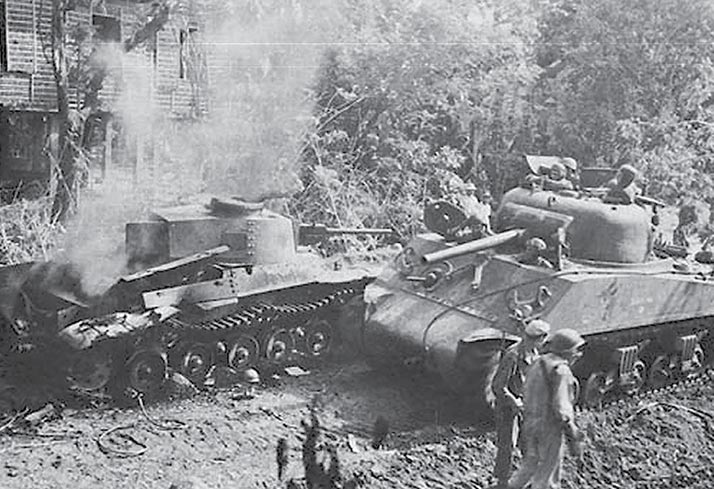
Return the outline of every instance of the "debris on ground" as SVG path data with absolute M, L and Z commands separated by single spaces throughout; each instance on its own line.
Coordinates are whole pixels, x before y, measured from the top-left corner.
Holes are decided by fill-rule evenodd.
M 183 375 L 177 372 L 173 372 L 169 378 L 170 383 L 168 388 L 173 396 L 182 397 L 190 397 L 199 393 L 200 391 L 196 385 Z
M 373 489 L 422 488 L 486 488 L 496 482 L 492 475 L 495 450 L 493 427 L 474 425 L 473 416 L 463 411 L 457 401 L 450 401 L 427 389 L 421 381 L 373 376 L 360 362 L 350 366 L 341 363 L 314 370 L 310 376 L 287 378 L 281 388 L 260 387 L 260 395 L 237 403 L 232 398 L 238 388 L 215 390 L 178 402 L 153 402 L 148 413 L 154 422 L 148 421 L 135 401 L 130 408 L 64 409 L 62 417 L 42 422 L 42 430 L 25 430 L 22 425 L 26 412 L 16 418 L 10 428 L 0 431 L 1 451 L 9 466 L 0 468 L 0 488 L 19 489 L 27 487 L 103 487 L 109 489 L 128 487 L 184 488 L 198 489 L 235 488 L 309 488 L 305 470 L 308 466 L 313 489 L 359 487 Z M 714 385 L 710 382 L 693 385 L 578 414 L 578 423 L 586 434 L 586 448 L 581 469 L 566 455 L 563 470 L 562 489 L 648 488 L 710 489 L 714 474 L 714 440 L 707 428 L 708 413 L 714 412 Z M 106 448 L 143 454 L 139 456 L 99 455 L 95 438 L 114 427 L 134 424 L 133 428 L 113 431 L 101 439 Z M 387 434 L 379 450 L 371 449 L 378 412 L 388 423 Z M 12 421 L 16 414 L 6 417 L 0 426 Z M 438 408 L 441 412 L 437 422 L 433 412 Z M 168 422 L 180 418 L 185 424 Z M 330 389 L 322 390 L 329 380 Z M 311 419 L 311 407 L 317 419 Z
M 25 416 L 24 420 L 27 424 L 31 426 L 35 426 L 40 424 L 51 419 L 54 419 L 59 413 L 56 407 L 51 403 L 47 403 L 44 407 Z
M 288 376 L 293 377 L 298 377 L 308 375 L 311 373 L 309 371 L 305 370 L 299 366 L 289 366 L 285 368 L 284 367 L 284 371 Z

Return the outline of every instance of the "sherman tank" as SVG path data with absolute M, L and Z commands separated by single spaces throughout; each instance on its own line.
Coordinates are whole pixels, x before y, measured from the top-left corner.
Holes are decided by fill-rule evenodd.
M 644 388 L 658 388 L 697 373 L 712 357 L 714 318 L 714 276 L 710 265 L 698 263 L 654 244 L 662 203 L 639 194 L 618 177 L 605 187 L 581 188 L 572 182 L 550 179 L 547 166 L 504 195 L 493 218 L 493 232 L 461 243 L 445 238 L 441 231 L 455 227 L 464 216 L 446 202 L 431 203 L 425 213 L 431 232 L 417 235 L 365 290 L 365 324 L 347 333 L 374 364 L 420 369 L 461 394 L 474 396 L 482 407 L 490 400 L 489 384 L 502 349 L 518 340 L 526 323 L 538 317 L 549 322 L 553 329 L 576 328 L 587 340 L 584 356 L 575 369 L 581 385 L 579 401 L 594 406 L 611 396 L 629 396 Z
M 8 268 L 2 282 L 3 316 L 8 324 L 42 323 L 42 330 L 55 334 L 65 348 L 67 376 L 72 386 L 89 392 L 98 390 L 152 392 L 162 385 L 170 368 L 200 383 L 215 365 L 225 365 L 242 372 L 250 368 L 274 369 L 300 357 L 314 358 L 323 356 L 331 350 L 336 336 L 334 325 L 344 305 L 360 297 L 365 285 L 377 275 L 369 267 L 345 266 L 341 261 L 322 257 L 304 245 L 317 243 L 332 235 L 356 234 L 387 235 L 392 231 L 383 229 L 336 229 L 317 224 L 294 226 L 290 219 L 266 208 L 262 202 L 215 198 L 207 205 L 188 205 L 156 210 L 147 221 L 126 224 L 127 261 L 134 272 L 123 276 L 100 297 L 83 296 L 79 278 L 69 265 L 39 264 Z

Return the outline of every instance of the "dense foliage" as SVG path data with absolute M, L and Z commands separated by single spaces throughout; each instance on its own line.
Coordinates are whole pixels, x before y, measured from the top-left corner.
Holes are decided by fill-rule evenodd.
M 152 133 L 155 165 L 162 170 L 155 183 L 160 195 L 216 193 L 252 198 L 290 195 L 289 210 L 298 220 L 344 226 L 388 226 L 405 238 L 420 229 L 423 202 L 449 192 L 464 179 L 477 183 L 479 198 L 498 197 L 510 186 L 523 154 L 572 156 L 585 166 L 618 166 L 627 162 L 639 168 L 648 183 L 648 193 L 676 206 L 694 199 L 699 208 L 714 207 L 714 4 L 709 0 L 499 0 L 199 0 L 205 23 L 201 38 L 205 51 L 189 57 L 199 82 L 209 80 L 211 88 L 204 101 L 210 115 L 176 123 L 168 117 L 147 117 L 148 104 L 132 104 L 120 116 L 124 133 Z M 75 156 L 52 164 L 68 182 L 91 148 L 84 148 L 84 133 L 106 71 L 92 62 L 98 52 L 91 49 L 72 54 L 85 63 L 67 63 L 69 54 L 57 49 L 55 61 L 60 88 L 70 80 L 82 87 L 86 111 L 69 111 L 65 99 L 63 156 Z M 146 8 L 144 35 L 162 27 L 167 9 L 177 2 L 167 1 Z M 92 46 L 90 33 L 57 24 L 56 38 L 72 37 L 78 46 Z M 56 2 L 55 19 L 61 19 L 74 2 Z M 59 184 L 58 201 L 68 208 L 63 191 L 75 186 Z M 144 37 L 131 35 L 122 45 L 122 51 Z
M 421 205 L 426 198 L 447 190 L 450 181 L 468 177 L 482 182 L 482 191 L 500 174 L 487 175 L 481 167 L 484 154 L 508 152 L 533 120 L 527 100 L 538 71 L 530 51 L 537 34 L 535 14 L 513 2 L 505 2 L 498 8 L 488 6 L 474 7 L 472 2 L 441 1 L 409 3 L 397 0 L 373 0 L 367 8 L 356 2 L 346 11 L 351 29 L 343 34 L 348 42 L 332 46 L 325 58 L 316 84 L 317 128 L 309 137 L 301 175 L 306 187 L 295 206 L 312 220 L 336 221 L 341 224 L 389 225 L 407 234 L 419 226 Z
M 713 203 L 712 181 L 714 80 L 711 39 L 714 32 L 714 12 L 711 2 L 696 0 L 684 4 L 675 0 L 569 0 L 533 2 L 519 1 L 497 2 L 370 0 L 369 5 L 350 1 L 341 43 L 333 44 L 326 55 L 316 81 L 316 129 L 308 135 L 301 177 L 306 189 L 293 202 L 298 215 L 309 220 L 326 220 L 341 224 L 390 225 L 407 234 L 419 226 L 419 213 L 425 199 L 449 188 L 448 181 L 456 177 L 478 182 L 482 195 L 488 191 L 498 197 L 521 153 L 574 156 L 584 166 L 615 166 L 629 162 L 641 169 L 649 184 L 648 193 L 678 205 L 685 196 Z

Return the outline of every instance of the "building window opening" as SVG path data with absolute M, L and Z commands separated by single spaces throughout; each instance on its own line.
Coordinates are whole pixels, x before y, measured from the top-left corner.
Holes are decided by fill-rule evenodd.
M 196 63 L 196 37 L 199 29 L 193 25 L 186 30 L 182 29 L 179 32 L 179 78 L 184 79 L 189 78 L 194 63 Z
M 92 24 L 95 30 L 95 38 L 101 42 L 120 42 L 121 38 L 121 27 L 120 20 L 114 17 L 94 14 L 92 17 Z

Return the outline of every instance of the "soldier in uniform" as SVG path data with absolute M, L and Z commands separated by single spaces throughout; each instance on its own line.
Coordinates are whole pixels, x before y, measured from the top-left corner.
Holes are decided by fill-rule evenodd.
M 696 234 L 697 230 L 698 218 L 696 208 L 694 205 L 683 205 L 680 209 L 678 215 L 678 223 L 673 232 L 673 244 L 688 249 L 692 244 L 690 240 Z
M 586 342 L 576 330 L 566 328 L 556 331 L 547 342 L 546 352 L 536 360 L 527 373 L 523 390 L 524 394 L 524 429 L 526 452 L 521 468 L 510 479 L 507 488 L 512 489 L 521 489 L 529 484 L 530 489 L 560 489 L 560 470 L 562 459 L 564 439 L 567 443 L 571 454 L 579 459 L 582 455 L 582 435 L 576 426 L 574 408 L 577 383 L 570 367 L 582 356 L 581 349 Z
M 580 180 L 577 163 L 575 159 L 568 157 L 560 159 L 562 164 L 566 169 L 566 178 L 572 185 L 574 190 L 579 190 L 581 186 L 580 185 Z
M 490 227 L 490 218 L 491 210 L 489 205 L 481 203 L 475 194 L 476 187 L 472 182 L 464 183 L 459 182 L 451 185 L 453 188 L 451 195 L 451 203 L 462 211 L 466 219 L 459 226 L 453 233 L 457 239 L 466 240 L 477 239 L 492 234 Z
M 525 244 L 525 250 L 516 257 L 519 263 L 552 269 L 556 267 L 544 256 L 547 252 L 548 248 L 546 242 L 540 238 L 534 237 L 527 240 Z
M 523 408 L 522 391 L 527 369 L 535 360 L 550 330 L 550 325 L 545 321 L 536 319 L 529 322 L 524 329 L 523 339 L 511 346 L 504 352 L 492 381 L 492 390 L 495 397 L 495 411 L 497 446 L 497 451 L 494 474 L 498 481 L 499 487 L 505 488 L 512 471 L 513 453 L 520 432 L 521 412 Z
M 636 196 L 640 193 L 637 184 L 637 180 L 639 176 L 639 172 L 632 165 L 624 164 L 618 170 L 615 177 L 607 183 L 608 191 L 603 199 L 606 203 L 625 204 L 630 204 L 634 202 Z

